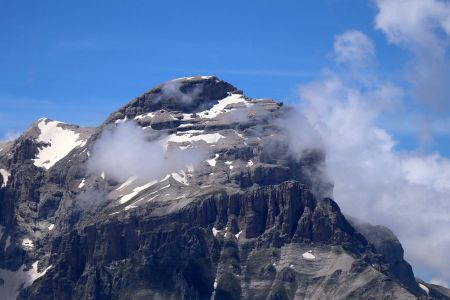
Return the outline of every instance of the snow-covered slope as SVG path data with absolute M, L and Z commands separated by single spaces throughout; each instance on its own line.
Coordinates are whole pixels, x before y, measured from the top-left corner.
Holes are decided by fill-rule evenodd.
M 42 167 L 48 169 L 52 167 L 57 162 L 63 158 L 68 154 L 76 147 L 81 147 L 87 142 L 80 137 L 80 134 L 68 128 L 61 127 L 63 123 L 56 121 L 51 121 L 45 118 L 38 121 L 38 126 L 40 133 L 36 141 L 38 142 L 46 144 L 40 148 L 38 154 L 34 160 L 34 164 L 39 167 Z

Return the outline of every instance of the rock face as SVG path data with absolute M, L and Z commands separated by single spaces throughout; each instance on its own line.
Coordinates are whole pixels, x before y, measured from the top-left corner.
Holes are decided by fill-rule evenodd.
M 179 78 L 158 86 L 116 111 L 99 128 L 83 128 L 42 119 L 15 141 L 0 145 L 0 216 L 0 294 L 6 299 L 163 299 L 410 299 L 434 297 L 416 284 L 411 267 L 403 258 L 403 249 L 394 235 L 387 229 L 347 219 L 330 197 L 332 185 L 325 181 L 318 183 L 316 179 L 324 162 L 324 153 L 319 149 L 311 149 L 299 155 L 290 154 L 287 137 L 277 121 L 290 109 L 269 99 L 249 99 L 233 86 L 215 77 Z M 163 135 L 166 149 L 207 149 L 201 162 L 151 179 L 131 177 L 125 180 L 119 180 L 106 172 L 93 172 L 88 167 L 97 142 L 105 132 L 127 122 L 135 122 L 150 140 Z M 444 299 L 448 299 L 445 289 L 436 289 L 432 292 Z

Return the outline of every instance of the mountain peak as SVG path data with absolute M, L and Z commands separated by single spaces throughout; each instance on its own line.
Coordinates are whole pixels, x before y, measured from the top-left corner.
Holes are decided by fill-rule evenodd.
M 422 282 L 416 284 L 412 270 L 403 257 L 403 250 L 397 238 L 388 229 L 347 221 L 336 203 L 330 199 L 332 185 L 322 171 L 325 157 L 316 148 L 316 143 L 309 142 L 299 146 L 291 143 L 290 129 L 308 131 L 306 127 L 291 124 L 298 115 L 290 115 L 292 109 L 269 99 L 253 99 L 246 97 L 234 86 L 213 76 L 194 76 L 167 81 L 138 97 L 111 115 L 105 126 L 89 129 L 42 118 L 8 148 L 0 148 L 0 295 L 8 295 L 7 299 L 87 299 L 143 298 L 223 299 L 302 298 L 414 299 L 440 294 L 445 296 L 446 291 Z M 120 126 L 114 124 L 132 120 Z M 100 291 L 93 297 L 91 291 Z M 63 286 L 53 284 L 64 281 Z
M 214 76 L 194 76 L 174 79 L 160 84 L 136 98 L 115 112 L 111 114 L 106 123 L 112 123 L 121 119 L 132 119 L 139 115 L 152 112 L 163 109 L 163 110 L 176 111 L 186 113 L 192 113 L 212 107 L 217 101 L 226 97 L 231 93 L 240 93 L 238 89 L 229 83 L 222 80 Z

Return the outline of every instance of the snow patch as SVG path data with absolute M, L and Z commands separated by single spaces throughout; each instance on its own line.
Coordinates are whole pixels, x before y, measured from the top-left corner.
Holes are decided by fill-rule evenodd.
M 23 248 L 28 249 L 32 249 L 34 246 L 33 242 L 31 242 L 33 241 L 27 238 L 25 238 L 23 239 L 21 244 Z
M 215 154 L 215 157 L 212 159 L 206 160 L 206 161 L 211 167 L 215 167 L 217 162 L 218 157 L 219 159 L 219 154 Z
M 245 100 L 244 96 L 239 94 L 232 94 L 227 97 L 218 101 L 218 103 L 213 106 L 210 110 L 203 111 L 196 114 L 201 118 L 204 118 L 211 119 L 216 117 L 225 110 L 225 109 L 228 105 L 233 104 L 242 103 L 246 105 L 247 107 L 252 105 L 246 100 Z M 227 111 L 231 111 L 233 109 L 231 109 Z
M 116 120 L 115 123 L 116 124 L 120 124 L 125 123 L 128 119 L 128 118 L 126 115 L 125 118 Z
M 247 164 L 247 167 L 250 167 L 254 165 L 253 161 L 251 160 L 249 160 Z
M 9 300 L 16 299 L 18 295 L 20 290 L 29 286 L 37 279 L 45 275 L 48 270 L 52 267 L 51 265 L 39 273 L 37 269 L 38 261 L 32 264 L 32 268 L 26 271 L 25 270 L 25 265 L 22 265 L 22 267 L 16 271 L 12 271 L 4 269 L 0 269 L 0 277 L 5 281 L 0 287 L 0 291 L 1 299 Z
M 126 195 L 122 196 L 119 200 L 120 204 L 126 203 L 127 202 L 137 195 L 140 192 L 148 188 L 158 182 L 156 181 L 151 181 L 146 184 L 135 188 L 134 188 L 132 192 Z
M 155 114 L 154 112 L 149 112 L 151 113 L 142 114 L 135 117 L 134 119 L 137 120 L 148 117 L 153 118 Z
M 209 79 L 213 77 L 214 76 L 194 76 L 192 77 L 182 77 L 171 80 L 174 81 L 188 81 L 196 79 Z
M 200 130 L 190 130 L 192 131 L 187 131 L 182 134 L 178 135 L 179 134 L 172 134 L 166 139 L 165 146 L 166 150 L 169 142 L 178 143 L 202 141 L 204 141 L 209 144 L 217 143 L 221 138 L 225 137 L 218 133 L 198 134 L 195 133 L 201 133 L 204 131 Z
M 313 261 L 317 258 L 313 255 L 312 250 L 310 250 L 302 254 L 303 259 L 310 261 Z
M 42 120 L 38 123 L 38 127 L 41 133 L 37 139 L 37 142 L 51 144 L 40 149 L 34 161 L 34 165 L 47 169 L 51 168 L 56 163 L 67 155 L 77 146 L 82 146 L 85 141 L 81 139 L 79 134 L 71 130 L 60 127 L 57 125 L 63 123 L 56 121 L 47 122 L 46 120 Z
M 0 173 L 3 178 L 3 183 L 1 187 L 5 187 L 7 184 L 10 174 L 7 170 L 4 169 L 0 169 Z
M 178 173 L 172 173 L 171 175 L 173 179 L 183 184 L 184 185 L 188 185 L 187 180 L 186 172 L 182 171 Z
M 234 129 L 235 134 L 242 139 L 246 140 L 246 138 L 240 133 L 235 130 Z
M 119 191 L 123 189 L 127 186 L 129 185 L 137 179 L 137 177 L 135 176 L 133 176 L 129 178 L 119 186 L 116 190 Z
M 220 230 L 218 230 L 214 227 L 212 228 L 213 236 L 216 237 L 219 232 L 220 234 Z
M 80 188 L 84 187 L 85 183 L 85 179 L 84 177 L 78 186 L 78 188 L 82 189 Z
M 236 234 L 235 235 L 236 239 L 240 239 L 239 238 L 243 231 L 242 230 L 240 231 Z
M 429 295 L 429 291 L 428 287 L 427 287 L 424 285 L 420 283 L 419 282 L 419 287 L 424 291 L 428 294 L 426 295 Z
M 171 177 L 171 175 L 169 174 L 165 176 L 161 181 L 161 182 L 165 181 Z
M 54 229 L 55 224 L 50 224 L 50 226 L 48 226 L 48 230 L 50 230 L 50 231 Z

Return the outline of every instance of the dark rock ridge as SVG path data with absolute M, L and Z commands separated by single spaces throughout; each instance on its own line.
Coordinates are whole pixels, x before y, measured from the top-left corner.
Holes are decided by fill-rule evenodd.
M 428 293 L 416 283 L 412 269 L 403 258 L 403 250 L 397 238 L 386 228 L 367 224 L 344 216 L 335 202 L 330 198 L 332 185 L 324 180 L 317 182 L 325 157 L 321 149 L 311 149 L 300 156 L 289 152 L 288 141 L 278 121 L 290 109 L 269 99 L 250 99 L 235 87 L 215 77 L 204 76 L 177 79 L 158 86 L 116 111 L 98 128 L 82 128 L 45 119 L 40 120 L 18 139 L 0 146 L 0 296 L 4 299 L 151 299 L 449 299 L 448 289 L 417 281 L 429 289 Z M 114 127 L 133 119 L 148 136 L 167 135 L 167 148 L 203 147 L 208 150 L 208 157 L 201 163 L 163 176 L 154 181 L 132 178 L 119 183 L 106 173 L 96 174 L 87 170 L 87 164 L 96 141 L 104 130 Z

